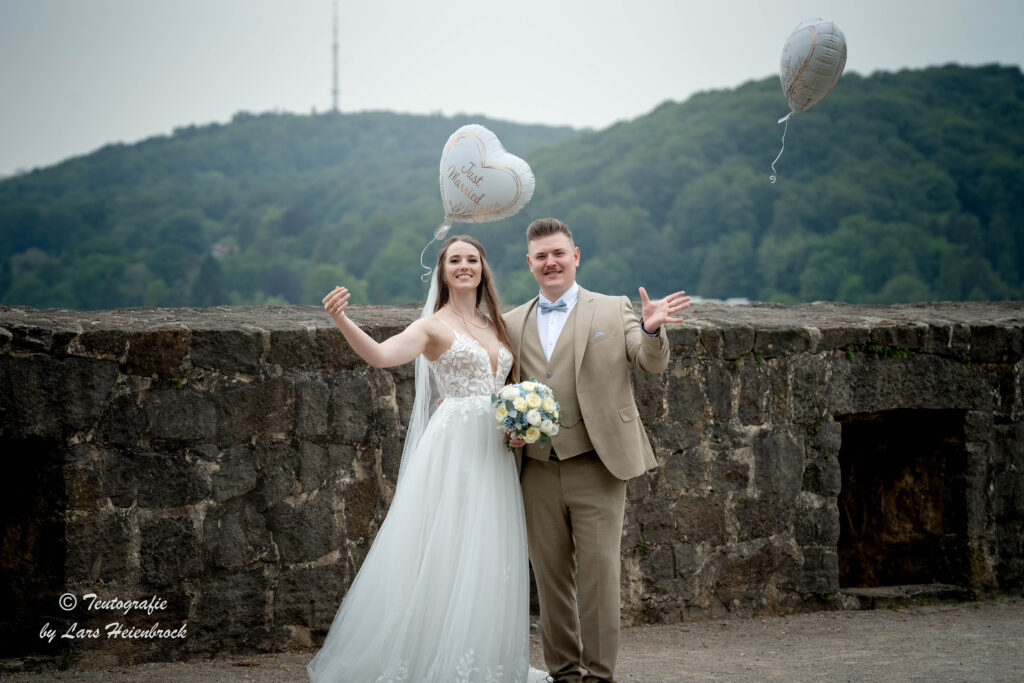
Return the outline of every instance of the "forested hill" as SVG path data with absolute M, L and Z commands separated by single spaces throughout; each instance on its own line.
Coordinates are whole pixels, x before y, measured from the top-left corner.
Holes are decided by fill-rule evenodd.
M 0 302 L 45 306 L 97 307 L 279 302 L 316 303 L 335 282 L 349 285 L 360 303 L 395 303 L 423 298 L 418 255 L 442 216 L 436 173 L 442 145 L 452 131 L 470 120 L 485 124 L 532 166 L 538 182 L 533 201 L 521 214 L 497 223 L 463 227 L 486 244 L 506 301 L 523 300 L 537 289 L 524 264 L 523 227 L 534 218 L 552 214 L 571 224 L 584 257 L 578 280 L 594 290 L 634 294 L 641 283 L 658 295 L 679 287 L 704 297 L 739 297 L 787 302 L 827 299 L 863 302 L 1024 298 L 1024 78 L 1018 68 L 945 66 L 926 70 L 844 76 L 822 104 L 791 119 L 775 185 L 768 180 L 784 128 L 774 122 L 788 110 L 775 77 L 662 105 L 646 116 L 593 133 L 474 119 L 389 115 L 239 116 L 229 125 L 182 129 L 172 136 L 116 147 L 0 183 Z
M 0 182 L 0 301 L 9 304 L 85 308 L 319 302 L 326 287 L 346 283 L 363 302 L 383 303 L 421 298 L 419 253 L 443 218 L 438 183 L 439 154 L 452 131 L 469 122 L 481 123 L 497 133 L 508 148 L 527 158 L 536 148 L 577 135 L 572 129 L 512 124 L 479 117 L 416 116 L 379 112 L 348 115 L 236 115 L 230 124 L 186 128 L 133 145 L 110 145 L 92 154 Z M 375 282 L 372 293 L 360 283 Z

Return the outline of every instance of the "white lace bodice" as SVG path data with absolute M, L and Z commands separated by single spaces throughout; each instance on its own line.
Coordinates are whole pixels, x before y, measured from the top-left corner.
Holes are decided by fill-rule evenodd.
M 474 338 L 453 329 L 454 338 L 451 346 L 439 357 L 430 363 L 431 371 L 443 398 L 453 398 L 485 395 L 489 397 L 503 386 L 513 361 L 512 353 L 499 343 L 497 371 L 491 375 L 491 360 L 485 348 Z

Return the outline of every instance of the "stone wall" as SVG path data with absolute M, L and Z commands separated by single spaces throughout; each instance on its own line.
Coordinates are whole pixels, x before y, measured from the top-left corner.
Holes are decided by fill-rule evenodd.
M 3 656 L 73 656 L 94 662 L 192 656 L 202 652 L 267 650 L 318 645 L 380 525 L 392 496 L 411 391 L 411 367 L 375 371 L 359 361 L 319 307 L 235 308 L 85 312 L 0 307 L 0 449 L 6 469 L 0 488 L 4 516 L 0 626 Z M 699 305 L 670 334 L 673 361 L 664 375 L 634 377 L 641 412 L 662 467 L 631 482 L 622 550 L 624 620 L 633 624 L 840 607 L 847 586 L 942 581 L 980 592 L 1020 592 L 1024 584 L 1024 307 L 1020 304 L 945 304 L 881 307 L 816 304 L 791 307 Z M 417 309 L 364 307 L 351 313 L 377 339 L 393 335 L 416 315 Z M 160 637 L 108 637 L 112 628 L 167 629 Z M 89 593 L 101 600 L 152 600 L 156 609 L 92 602 Z M 68 611 L 58 601 L 66 592 L 78 602 Z

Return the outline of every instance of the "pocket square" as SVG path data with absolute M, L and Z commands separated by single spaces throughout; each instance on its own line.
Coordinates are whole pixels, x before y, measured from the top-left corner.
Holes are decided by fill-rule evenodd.
M 596 339 L 602 336 L 604 333 L 600 331 L 597 331 L 593 336 L 594 339 Z

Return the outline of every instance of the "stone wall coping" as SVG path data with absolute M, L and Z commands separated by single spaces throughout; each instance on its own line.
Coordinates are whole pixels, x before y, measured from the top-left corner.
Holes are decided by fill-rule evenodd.
M 999 354 L 1001 362 L 1020 358 L 1024 349 L 1024 302 L 945 302 L 890 305 L 886 306 L 818 302 L 788 306 L 769 304 L 729 305 L 699 302 L 684 312 L 685 322 L 670 327 L 669 338 L 678 356 L 707 355 L 732 359 L 751 353 L 761 358 L 875 345 L 911 351 L 963 355 L 975 350 Z M 189 308 L 133 308 L 88 311 L 0 305 L 0 353 L 40 352 L 117 358 L 131 336 L 177 329 L 190 335 L 208 333 L 270 334 L 300 330 L 313 334 L 340 334 L 319 305 Z M 355 321 L 377 335 L 390 336 L 419 316 L 420 304 L 412 303 L 399 306 L 353 306 L 348 310 Z M 104 338 L 110 354 L 76 352 L 75 338 Z

